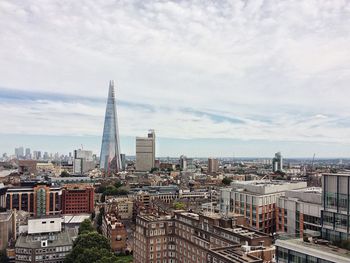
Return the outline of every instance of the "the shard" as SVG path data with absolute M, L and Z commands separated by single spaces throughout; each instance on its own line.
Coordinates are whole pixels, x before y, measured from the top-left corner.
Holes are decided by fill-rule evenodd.
M 121 157 L 120 153 L 119 132 L 117 116 L 116 101 L 114 86 L 114 82 L 112 79 L 109 84 L 109 90 L 106 109 L 102 141 L 100 159 L 100 168 L 104 171 L 106 175 L 110 175 L 113 173 L 119 172 L 121 169 Z

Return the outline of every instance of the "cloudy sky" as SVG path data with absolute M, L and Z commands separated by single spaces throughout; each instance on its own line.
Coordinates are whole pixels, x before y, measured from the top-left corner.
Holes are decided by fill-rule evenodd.
M 85 0 L 36 1 L 2 0 L 0 6 L 0 152 L 12 153 L 14 147 L 21 146 L 55 152 L 68 152 L 82 145 L 99 153 L 108 83 L 111 78 L 116 81 L 122 152 L 134 154 L 134 136 L 144 136 L 150 128 L 155 129 L 158 137 L 157 156 L 177 156 L 181 154 L 192 156 L 272 156 L 277 150 L 290 157 L 312 157 L 313 153 L 320 157 L 350 157 L 350 1 L 312 1 L 238 1 L 137 1 Z

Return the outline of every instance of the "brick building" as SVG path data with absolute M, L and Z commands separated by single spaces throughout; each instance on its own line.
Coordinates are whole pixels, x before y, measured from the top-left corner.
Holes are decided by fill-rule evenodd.
M 235 222 L 235 218 L 228 218 L 222 217 L 218 214 L 202 215 L 180 211 L 175 211 L 173 217 L 169 216 L 139 215 L 136 220 L 136 229 L 134 233 L 134 247 L 133 254 L 135 263 L 153 263 L 162 262 L 177 263 L 184 262 L 188 263 L 207 262 L 239 262 L 244 263 L 249 262 L 260 263 L 274 259 L 274 251 L 271 238 L 264 233 L 241 226 L 237 226 Z
M 63 187 L 62 194 L 62 214 L 71 214 L 92 213 L 94 210 L 94 186 L 87 184 L 68 184 Z
M 126 251 L 127 247 L 127 241 L 128 235 L 124 225 L 118 218 L 118 217 L 117 213 L 113 212 L 108 212 L 103 216 L 102 225 L 102 233 L 110 242 L 112 251 L 118 253 L 123 253 Z

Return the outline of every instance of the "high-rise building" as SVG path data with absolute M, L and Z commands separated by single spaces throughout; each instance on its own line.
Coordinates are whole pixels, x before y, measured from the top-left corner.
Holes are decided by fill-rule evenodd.
M 104 170 L 106 174 L 110 174 L 112 172 L 119 172 L 121 169 L 120 146 L 119 137 L 119 130 L 117 117 L 116 100 L 114 86 L 114 82 L 112 79 L 109 84 L 109 91 L 105 115 L 104 127 L 102 141 L 100 159 L 100 168 Z
M 44 160 L 48 160 L 49 159 L 49 155 L 48 152 L 44 152 L 43 158 Z
M 186 171 L 187 169 L 187 157 L 183 155 L 182 156 L 181 154 L 180 159 L 179 161 L 181 170 Z
M 208 160 L 208 173 L 215 173 L 217 172 L 219 168 L 219 164 L 218 159 L 210 158 Z
M 277 152 L 275 155 L 275 156 L 272 160 L 272 166 L 273 172 L 278 172 L 276 171 L 282 172 L 283 170 L 283 158 L 281 154 L 281 152 Z
M 26 148 L 25 151 L 25 158 L 27 159 L 31 159 L 31 153 L 30 148 Z
M 17 159 L 25 157 L 24 156 L 24 149 L 22 146 L 18 148 L 15 148 L 15 154 Z
M 155 165 L 155 131 L 150 129 L 147 137 L 136 137 L 136 170 L 139 171 L 150 171 Z

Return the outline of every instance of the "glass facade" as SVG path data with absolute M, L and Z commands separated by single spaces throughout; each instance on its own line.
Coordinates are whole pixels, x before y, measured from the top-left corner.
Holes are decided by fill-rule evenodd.
M 302 253 L 292 250 L 280 247 L 275 248 L 277 249 L 276 253 L 277 263 L 335 263 L 337 262 L 330 261 L 320 258 L 303 253 Z
M 342 174 L 324 174 L 323 177 L 323 209 L 321 219 L 322 217 L 322 238 L 332 241 L 346 240 L 350 238 L 350 226 L 349 222 L 350 214 L 349 200 L 350 196 L 350 176 Z
M 109 87 L 109 91 L 105 115 L 104 127 L 102 141 L 100 159 L 100 168 L 104 170 L 108 174 L 113 171 L 118 172 L 121 170 L 121 161 L 120 150 L 119 135 L 117 118 L 116 101 L 114 87 L 114 82 L 110 81 Z

